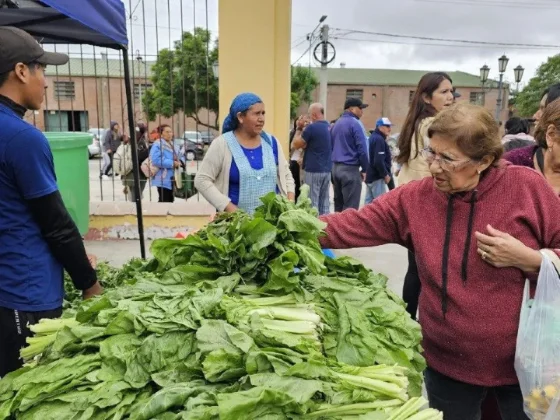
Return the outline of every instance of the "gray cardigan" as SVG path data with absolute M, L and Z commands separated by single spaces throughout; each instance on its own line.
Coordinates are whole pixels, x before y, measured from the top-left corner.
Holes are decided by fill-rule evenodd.
M 213 140 L 197 172 L 195 179 L 195 186 L 199 193 L 213 206 L 219 211 L 223 211 L 231 201 L 228 195 L 229 191 L 229 177 L 231 165 L 233 158 L 231 152 L 223 135 L 221 135 Z M 289 168 L 289 164 L 286 159 L 281 148 L 278 144 L 278 177 L 277 184 L 282 195 L 287 196 L 288 193 L 295 193 L 295 183 Z

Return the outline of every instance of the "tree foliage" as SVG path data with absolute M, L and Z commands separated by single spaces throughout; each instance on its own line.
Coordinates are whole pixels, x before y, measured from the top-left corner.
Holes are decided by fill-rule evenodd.
M 556 55 L 549 58 L 545 63 L 541 64 L 537 70 L 535 77 L 531 79 L 526 87 L 520 92 L 515 101 L 516 108 L 520 116 L 527 117 L 531 117 L 538 109 L 543 91 L 552 84 L 560 82 L 560 55 Z
M 173 50 L 165 49 L 159 51 L 158 59 L 151 68 L 152 87 L 148 89 L 143 99 L 144 107 L 150 120 L 154 121 L 159 114 L 168 118 L 182 110 L 189 117 L 194 119 L 199 125 L 218 130 L 218 118 L 219 104 L 218 81 L 214 76 L 211 65 L 218 60 L 218 41 L 210 48 L 208 60 L 206 46 L 211 39 L 211 32 L 201 28 L 196 28 L 193 33 L 184 32 L 181 41 L 177 41 Z M 318 84 L 317 78 L 310 69 L 298 66 L 291 69 L 291 91 L 290 116 L 294 118 L 301 104 L 312 102 L 311 94 Z M 199 119 L 198 112 L 203 109 L 208 109 L 213 112 L 216 117 L 214 123 Z
M 152 67 L 152 88 L 148 89 L 144 98 L 144 106 L 147 111 L 149 119 L 153 121 L 158 114 L 169 117 L 182 110 L 187 116 L 192 118 L 200 125 L 216 129 L 218 128 L 218 83 L 212 72 L 212 65 L 218 58 L 218 46 L 217 42 L 210 48 L 207 56 L 207 44 L 211 39 L 211 32 L 201 28 L 195 28 L 194 33 L 184 32 L 181 41 L 176 41 L 174 50 L 164 49 L 159 51 L 158 59 Z M 213 124 L 200 119 L 197 113 L 202 109 L 208 109 L 214 113 L 216 118 Z
M 291 102 L 290 113 L 291 119 L 294 119 L 301 104 L 312 102 L 312 93 L 319 83 L 316 76 L 313 71 L 308 68 L 299 66 L 292 66 L 291 71 Z

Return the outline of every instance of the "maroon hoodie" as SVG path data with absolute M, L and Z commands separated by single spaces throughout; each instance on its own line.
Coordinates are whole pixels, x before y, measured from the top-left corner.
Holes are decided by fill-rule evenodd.
M 423 345 L 428 365 L 435 370 L 458 381 L 487 387 L 514 384 L 518 382 L 514 368 L 514 358 L 521 300 L 526 275 L 517 268 L 496 268 L 484 262 L 477 253 L 476 231 L 485 233 L 488 224 L 515 237 L 533 249 L 560 248 L 560 201 L 543 177 L 531 169 L 504 164 L 501 168 L 492 168 L 487 171 L 474 191 L 451 195 L 440 192 L 435 187 L 431 178 L 409 183 L 380 197 L 358 211 L 352 210 L 321 217 L 328 224 L 326 237 L 321 239 L 322 247 L 338 249 L 374 246 L 390 243 L 399 243 L 415 253 L 422 289 L 419 303 L 420 317 L 424 336 Z

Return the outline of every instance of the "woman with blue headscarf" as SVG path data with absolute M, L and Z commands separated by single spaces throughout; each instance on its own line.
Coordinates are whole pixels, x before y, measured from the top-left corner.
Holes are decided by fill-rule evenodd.
M 263 131 L 265 120 L 265 108 L 263 102 L 256 94 L 244 93 L 237 96 L 233 101 L 222 128 L 222 134 L 212 142 L 203 160 L 195 178 L 195 187 L 218 211 L 233 212 L 240 209 L 252 214 L 261 203 L 259 198 L 271 192 L 276 192 L 293 200 L 295 196 L 295 184 L 287 162 L 275 138 Z

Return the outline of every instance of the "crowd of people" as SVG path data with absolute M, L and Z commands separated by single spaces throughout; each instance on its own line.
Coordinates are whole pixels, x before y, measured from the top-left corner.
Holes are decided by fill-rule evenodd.
M 393 159 L 387 141 L 392 125 L 388 118 L 380 117 L 368 137 L 359 121 L 367 105 L 355 98 L 347 98 L 342 116 L 333 122 L 326 121 L 322 104 L 312 103 L 307 114 L 296 119 L 290 137 L 291 157 L 286 160 L 273 136 L 263 131 L 265 116 L 263 100 L 252 94 L 241 94 L 233 102 L 221 135 L 212 143 L 196 178 L 196 188 L 219 211 L 254 210 L 261 195 L 274 191 L 295 200 L 300 182 L 309 185 L 312 202 L 328 226 L 321 245 L 335 249 L 365 247 L 394 243 L 409 249 L 409 266 L 402 295 L 410 315 L 421 323 L 424 337 L 423 345 L 428 365 L 425 375 L 426 389 L 431 406 L 444 412 L 444 419 L 526 419 L 523 399 L 514 367 L 517 331 L 525 278 L 536 280 L 542 260 L 541 250 L 548 249 L 560 254 L 560 103 L 554 99 L 554 86 L 545 93 L 541 108 L 532 122 L 513 117 L 505 125 L 505 136 L 500 135 L 500 125 L 486 108 L 456 101 L 458 95 L 448 74 L 434 71 L 422 77 L 416 90 L 398 140 L 398 188 L 394 188 Z M 330 185 L 334 188 L 334 213 L 330 214 Z M 364 182 L 366 190 L 365 204 L 361 199 Z

